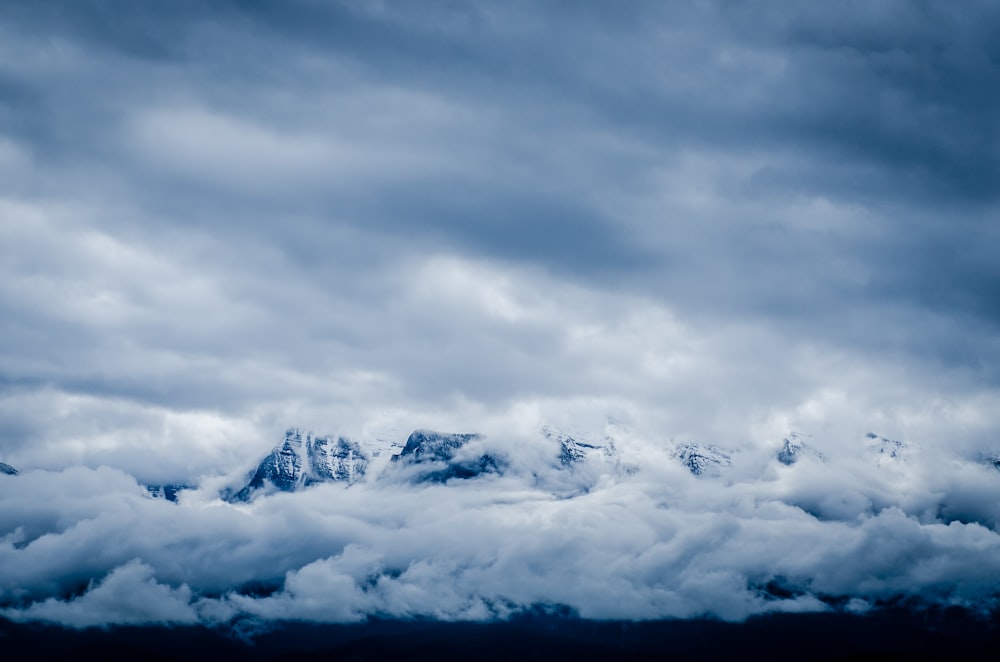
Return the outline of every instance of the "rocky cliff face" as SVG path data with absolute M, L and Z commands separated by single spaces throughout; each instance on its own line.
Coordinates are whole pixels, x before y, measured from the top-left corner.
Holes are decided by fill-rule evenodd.
M 804 446 L 799 435 L 795 433 L 791 433 L 783 441 L 783 445 L 781 449 L 777 454 L 778 461 L 787 466 L 794 464 L 799 460 L 802 455 L 804 450 Z
M 715 446 L 705 446 L 695 443 L 685 443 L 677 447 L 675 455 L 682 464 L 688 468 L 691 473 L 697 476 L 714 476 L 720 474 L 723 467 L 731 466 L 731 455 Z
M 341 437 L 334 439 L 327 437 L 317 437 L 306 445 L 307 464 L 311 471 L 306 477 L 306 484 L 313 482 L 340 481 L 351 483 L 355 482 L 364 476 L 370 457 L 361 448 L 358 443 Z
M 417 430 L 410 435 L 401 453 L 393 457 L 393 461 L 402 465 L 416 466 L 421 467 L 414 473 L 416 482 L 445 482 L 451 479 L 470 479 L 486 474 L 501 474 L 506 464 L 500 456 L 486 452 L 470 452 L 467 446 L 472 442 L 483 440 L 481 435 L 469 433 L 463 434 L 447 434 L 424 430 Z
M 776 455 L 778 461 L 787 466 L 791 466 L 807 456 L 817 460 L 824 461 L 825 459 L 824 455 L 804 442 L 801 435 L 792 431 L 784 438 L 782 447 Z
M 363 477 L 370 458 L 361 448 L 358 443 L 341 437 L 317 437 L 297 429 L 291 429 L 286 432 L 285 439 L 262 460 L 244 487 L 234 494 L 225 495 L 229 501 L 250 501 L 259 492 L 278 491 L 291 492 L 315 483 L 337 481 L 352 483 Z
M 590 457 L 595 457 L 612 453 L 610 447 L 585 442 L 547 425 L 541 428 L 542 435 L 546 438 L 555 441 L 559 444 L 559 449 L 558 461 L 562 467 L 571 467 L 579 463 L 584 462 Z

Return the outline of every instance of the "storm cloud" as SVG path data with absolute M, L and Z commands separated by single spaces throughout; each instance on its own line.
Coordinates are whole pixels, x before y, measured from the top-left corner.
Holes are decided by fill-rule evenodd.
M 566 604 L 588 617 L 743 616 L 771 609 L 863 608 L 895 594 L 987 605 L 995 598 L 998 472 L 978 460 L 1000 450 L 1000 226 L 1000 9 L 988 2 L 770 3 L 629 3 L 301 3 L 2 3 L 0 21 L 0 459 L 21 473 L 1 476 L 4 614 L 67 623 L 224 621 L 237 617 L 356 620 L 368 613 L 490 619 L 533 604 Z M 416 427 L 484 433 L 515 459 L 512 474 L 455 485 L 420 487 L 374 478 L 348 489 L 329 485 L 236 507 L 218 500 L 218 489 L 251 469 L 289 426 L 399 443 Z M 628 471 L 595 466 L 588 493 L 556 498 L 566 476 L 549 469 L 542 424 L 597 433 L 611 425 Z M 690 440 L 727 449 L 734 463 L 714 479 L 693 479 L 670 453 Z M 888 467 L 866 455 L 867 431 L 908 442 L 911 455 Z M 781 440 L 795 430 L 821 452 L 789 468 L 773 464 Z M 193 485 L 178 505 L 147 499 L 141 484 Z M 150 611 L 121 605 L 127 596 L 148 596 Z

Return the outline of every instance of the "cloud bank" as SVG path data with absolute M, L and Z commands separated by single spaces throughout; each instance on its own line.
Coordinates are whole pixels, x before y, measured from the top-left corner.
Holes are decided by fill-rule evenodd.
M 651 619 L 711 616 L 732 620 L 775 611 L 862 611 L 904 601 L 993 611 L 1000 588 L 1000 475 L 991 464 L 911 445 L 888 446 L 884 438 L 832 443 L 810 437 L 810 448 L 824 448 L 787 465 L 777 459 L 778 446 L 753 445 L 732 451 L 730 465 L 699 475 L 682 462 L 673 446 L 654 443 L 614 428 L 616 457 L 596 454 L 568 468 L 558 463 L 556 443 L 510 439 L 486 444 L 507 459 L 504 471 L 440 483 L 417 482 L 383 455 L 363 482 L 318 484 L 292 493 L 265 494 L 246 504 L 219 500 L 220 479 L 180 492 L 178 504 L 151 497 L 131 476 L 111 468 L 34 471 L 1 478 L 0 601 L 7 619 L 51 621 L 73 627 L 143 623 L 200 623 L 237 627 L 273 621 L 359 622 L 371 617 L 491 620 L 542 607 L 594 619 Z

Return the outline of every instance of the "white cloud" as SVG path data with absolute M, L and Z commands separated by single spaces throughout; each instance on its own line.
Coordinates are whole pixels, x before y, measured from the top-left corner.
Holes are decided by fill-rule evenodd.
M 770 452 L 739 451 L 718 477 L 692 476 L 661 442 L 619 433 L 617 448 L 640 467 L 637 473 L 599 462 L 589 471 L 568 474 L 555 463 L 556 447 L 519 439 L 493 440 L 491 447 L 514 455 L 506 475 L 437 485 L 416 484 L 394 477 L 394 466 L 376 465 L 365 483 L 320 485 L 294 494 L 274 494 L 237 507 L 219 501 L 209 486 L 184 495 L 179 505 L 147 498 L 129 475 L 109 469 L 71 469 L 58 473 L 27 471 L 16 477 L 0 476 L 0 598 L 12 619 L 56 621 L 78 627 L 125 622 L 228 622 L 241 614 L 261 619 L 355 622 L 372 615 L 456 620 L 501 618 L 536 605 L 564 605 L 586 618 L 617 619 L 682 618 L 710 614 L 733 620 L 764 612 L 851 609 L 900 597 L 989 609 L 992 604 L 1000 555 L 1000 479 L 993 468 L 957 459 L 943 465 L 938 454 L 911 452 L 894 467 L 882 467 L 861 440 L 824 459 L 806 455 L 791 467 L 779 464 Z M 61 597 L 89 581 L 92 585 L 80 598 Z M 567 491 L 569 477 L 589 489 Z

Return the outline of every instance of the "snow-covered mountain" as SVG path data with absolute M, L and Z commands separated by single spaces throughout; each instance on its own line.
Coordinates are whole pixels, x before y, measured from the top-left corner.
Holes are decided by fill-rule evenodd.
M 490 473 L 501 474 L 507 463 L 499 455 L 470 447 L 471 442 L 479 442 L 484 439 L 481 435 L 473 433 L 455 434 L 440 433 L 427 430 L 417 430 L 411 434 L 401 452 L 393 457 L 392 461 L 401 465 L 419 467 L 414 474 L 416 482 L 445 482 L 450 479 L 467 479 Z
M 249 502 L 259 495 L 277 492 L 293 492 L 317 483 L 336 482 L 348 484 L 394 477 L 413 483 L 443 483 L 517 471 L 532 477 L 536 485 L 562 495 L 590 490 L 605 475 L 624 476 L 636 473 L 639 468 L 622 463 L 613 438 L 607 433 L 597 441 L 587 435 L 572 435 L 545 424 L 538 431 L 542 439 L 552 444 L 551 458 L 543 465 L 534 466 L 488 442 L 485 436 L 475 433 L 445 433 L 421 429 L 412 432 L 399 452 L 391 455 L 387 451 L 400 448 L 400 444 L 382 439 L 372 442 L 359 442 L 340 436 L 319 436 L 294 428 L 287 431 L 282 442 L 263 458 L 243 483 L 223 490 L 221 497 L 229 502 Z M 689 442 L 664 449 L 694 475 L 700 477 L 718 477 L 735 462 L 732 453 L 718 446 Z M 868 432 L 863 438 L 863 447 L 879 467 L 897 472 L 906 470 L 912 450 L 906 443 Z M 823 454 L 803 441 L 804 435 L 790 431 L 773 457 L 781 464 L 791 468 L 806 457 L 826 462 Z M 176 502 L 181 490 L 192 489 L 192 485 L 165 484 L 145 486 L 149 496 Z M 980 463 L 1000 469 L 1000 453 L 982 453 L 978 459 Z M 8 465 L 0 463 L 3 473 L 17 473 Z M 386 460 L 372 464 L 380 456 Z
M 791 466 L 807 455 L 820 460 L 824 459 L 823 454 L 805 444 L 800 434 L 795 432 L 791 432 L 784 438 L 782 447 L 776 455 L 778 461 L 787 466 Z
M 551 426 L 546 425 L 541 428 L 541 432 L 544 437 L 557 442 L 560 449 L 557 461 L 564 467 L 569 467 L 585 461 L 589 458 L 594 458 L 611 455 L 614 451 L 613 445 L 600 445 L 582 441 Z
M 15 468 L 8 464 L 0 462 L 0 474 L 12 475 L 16 475 L 19 473 Z
M 368 445 L 341 437 L 317 436 L 294 428 L 287 431 L 283 440 L 262 459 L 243 484 L 223 491 L 222 497 L 229 502 L 250 502 L 259 494 L 296 491 L 316 483 L 337 482 L 352 484 L 365 479 L 372 466 L 372 460 L 396 445 L 383 441 Z M 492 474 L 502 474 L 509 469 L 508 457 L 487 448 L 485 436 L 475 433 L 445 433 L 420 429 L 410 434 L 399 453 L 392 455 L 389 465 L 415 483 L 443 483 L 453 479 L 464 480 Z M 572 469 L 589 463 L 617 461 L 613 440 L 601 445 L 580 440 L 547 425 L 540 429 L 542 437 L 558 443 L 558 453 L 552 460 L 557 468 Z M 177 493 L 187 485 L 150 485 L 145 487 L 151 497 L 176 501 Z
M 783 440 L 783 445 L 777 456 L 778 461 L 789 466 L 797 462 L 804 451 L 804 446 L 798 433 L 792 433 Z
M 731 457 L 728 453 L 715 446 L 705 446 L 695 443 L 685 443 L 678 446 L 675 451 L 675 457 L 696 476 L 714 476 L 720 474 L 722 468 L 730 466 L 732 462 Z
M 279 491 L 290 492 L 315 483 L 337 481 L 353 483 L 363 478 L 372 455 L 365 452 L 357 442 L 341 437 L 318 437 L 298 429 L 288 429 L 283 441 L 262 460 L 244 487 L 235 493 L 224 495 L 229 501 L 250 501 L 259 492 Z

